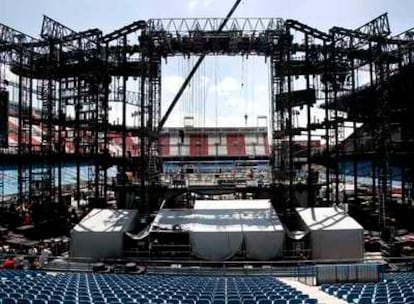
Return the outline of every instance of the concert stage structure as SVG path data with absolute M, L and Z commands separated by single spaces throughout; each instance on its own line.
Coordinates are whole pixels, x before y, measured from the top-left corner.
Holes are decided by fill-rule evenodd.
M 121 257 L 147 259 L 186 259 L 194 260 L 198 259 L 218 262 L 228 260 L 249 260 L 266 261 L 292 258 L 295 253 L 297 258 L 310 258 L 314 260 L 329 260 L 362 261 L 364 257 L 364 229 L 340 207 L 298 208 L 294 210 L 301 231 L 290 231 L 285 218 L 280 218 L 269 200 L 263 199 L 255 200 L 195 200 L 193 208 L 161 208 L 148 226 L 137 230 L 139 214 L 134 210 L 93 209 L 71 232 L 71 257 L 97 260 Z M 289 246 L 293 243 L 300 244 L 300 248 L 293 252 Z
M 161 238 L 163 233 L 174 232 L 189 233 L 190 247 L 194 256 L 204 259 L 216 261 L 229 259 L 243 251 L 246 259 L 270 260 L 270 259 L 283 256 L 283 248 L 285 233 L 282 225 L 269 200 L 233 200 L 227 201 L 223 200 L 203 201 L 196 200 L 193 209 L 161 209 L 151 226 L 150 233 L 156 233 Z
M 96 28 L 83 31 L 75 31 L 48 16 L 44 16 L 39 37 L 33 37 L 0 23 L 0 123 L 1 165 L 16 164 L 18 192 L 11 204 L 30 204 L 39 208 L 33 221 L 42 222 L 57 214 L 66 201 L 62 173 L 65 162 L 76 166 L 76 179 L 73 195 L 79 206 L 81 199 L 81 168 L 85 163 L 91 168 L 87 199 L 90 207 L 106 207 L 109 189 L 116 191 L 120 207 L 131 206 L 148 215 L 157 210 L 165 198 L 165 180 L 162 163 L 183 158 L 188 162 L 206 157 L 248 161 L 251 153 L 256 161 L 268 159 L 269 177 L 265 182 L 247 185 L 259 192 L 265 184 L 274 207 L 292 210 L 297 206 L 296 192 L 298 188 L 304 189 L 306 206 L 342 204 L 341 185 L 345 183 L 340 164 L 347 159 L 353 161 L 354 196 L 352 201 L 359 204 L 358 160 L 364 159 L 373 162 L 370 202 L 377 212 L 377 228 L 384 229 L 392 223 L 387 208 L 392 200 L 390 181 L 394 164 L 402 169 L 403 193 L 411 191 L 413 178 L 412 153 L 412 90 L 414 37 L 412 29 L 398 35 L 392 35 L 386 13 L 355 29 L 332 27 L 327 33 L 292 19 L 270 18 L 231 18 L 239 0 L 226 18 L 183 18 L 138 20 L 107 34 Z M 241 136 L 228 133 L 220 144 L 209 130 L 181 130 L 165 129 L 165 123 L 206 55 L 261 56 L 267 60 L 270 72 L 270 131 L 271 143 L 267 146 L 263 136 L 252 142 L 247 129 Z M 161 111 L 162 58 L 198 56 L 198 61 L 166 111 Z M 372 146 L 368 150 L 358 139 L 358 132 L 365 128 L 369 129 Z M 345 138 L 345 128 L 354 134 L 352 152 L 343 150 L 341 144 Z M 325 167 L 322 180 L 315 179 L 314 164 Z M 10 102 L 15 102 L 16 119 L 7 119 Z M 117 165 L 118 177 L 113 180 L 108 175 L 108 169 Z M 297 158 L 295 142 L 300 140 L 305 148 Z M 10 140 L 7 135 L 10 121 L 16 131 Z M 116 109 L 120 108 L 119 119 L 110 120 Z M 0 193 L 4 187 L 3 177 L 0 181 Z M 129 177 L 131 172 L 136 182 L 131 183 Z M 181 184 L 182 191 L 191 189 Z M 408 202 L 407 195 L 401 201 Z M 132 114 L 134 123 L 129 122 Z

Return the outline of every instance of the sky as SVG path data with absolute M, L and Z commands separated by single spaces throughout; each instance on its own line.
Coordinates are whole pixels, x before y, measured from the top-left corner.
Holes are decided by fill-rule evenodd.
M 235 57 L 207 57 L 169 119 L 166 126 L 183 126 L 184 117 L 193 117 L 192 122 L 195 126 L 244 126 L 247 118 L 247 125 L 254 126 L 258 123 L 257 116 L 269 116 L 269 66 L 265 58 L 252 56 L 245 58 Z M 106 33 L 138 20 L 147 20 L 151 18 L 206 17 L 224 17 L 233 4 L 234 0 L 70 0 L 0 0 L 0 22 L 35 37 L 39 36 L 43 14 L 48 15 L 76 31 L 97 27 Z M 285 19 L 295 19 L 324 31 L 328 31 L 333 26 L 355 28 L 388 11 L 392 32 L 396 34 L 414 26 L 413 14 L 414 8 L 414 0 L 243 0 L 233 17 L 279 17 Z M 162 112 L 165 111 L 196 59 L 191 58 L 175 57 L 163 62 L 162 71 Z

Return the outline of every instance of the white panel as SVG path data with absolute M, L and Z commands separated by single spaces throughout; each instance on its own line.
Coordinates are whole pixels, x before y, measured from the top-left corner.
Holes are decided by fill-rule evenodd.
M 189 156 L 189 146 L 187 145 L 183 145 L 182 144 L 181 149 L 180 155 L 183 156 Z
M 247 145 L 251 145 L 255 143 L 256 143 L 256 135 L 252 134 L 247 134 L 243 137 L 245 137 L 245 143 L 247 147 Z
M 208 145 L 210 146 L 214 146 L 216 143 L 220 143 L 219 135 L 217 134 L 209 134 L 208 137 Z
M 179 137 L 172 135 L 170 138 L 170 144 L 172 145 L 176 145 L 180 142 L 181 142 Z
M 256 155 L 265 155 L 265 147 L 262 145 L 257 145 L 256 148 Z
M 252 145 L 246 145 L 246 155 L 255 155 L 255 147 Z
M 222 145 L 218 147 L 218 155 L 220 156 L 227 155 L 227 147 L 228 146 Z
M 181 138 L 177 136 L 173 135 L 170 138 L 170 156 L 188 156 L 188 147 L 185 146 L 188 145 L 188 138 L 185 137 L 184 139 L 184 143 L 181 143 Z
M 219 135 L 217 134 L 209 134 L 208 137 L 208 155 L 211 156 L 216 156 L 217 154 L 217 143 L 219 143 Z
M 209 145 L 208 148 L 208 155 L 211 156 L 217 156 L 217 146 L 215 145 Z
M 178 154 L 179 150 L 178 152 L 178 147 L 175 143 L 175 145 L 170 145 L 170 156 L 176 156 L 180 155 Z
M 215 210 L 238 209 L 236 210 L 251 209 L 259 209 L 272 210 L 273 208 L 270 201 L 267 199 L 257 199 L 253 200 L 196 200 L 194 205 L 194 209 L 199 209 L 206 210 L 211 209 Z

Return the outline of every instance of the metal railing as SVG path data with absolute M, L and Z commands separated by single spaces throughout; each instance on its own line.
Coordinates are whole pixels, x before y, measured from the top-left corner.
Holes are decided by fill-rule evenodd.
M 405 273 L 414 271 L 414 257 L 396 257 L 388 258 L 386 263 L 383 258 L 373 258 L 368 261 L 359 259 L 327 260 L 281 260 L 265 261 L 243 260 L 217 261 L 209 261 L 193 259 L 154 259 L 147 257 L 134 257 L 95 259 L 84 257 L 80 258 L 57 256 L 51 256 L 12 254 L 4 254 L 0 254 L 0 259 L 7 257 L 14 257 L 16 261 L 31 260 L 38 260 L 37 269 L 55 272 L 94 272 L 97 263 L 106 265 L 106 272 L 111 272 L 116 268 L 121 269 L 129 263 L 133 262 L 140 267 L 140 271 L 144 271 L 147 273 L 164 273 L 182 275 L 188 274 L 207 275 L 232 275 L 236 274 L 245 275 L 270 275 L 282 277 L 290 277 L 309 285 L 316 285 L 317 267 L 324 266 L 353 267 L 375 265 L 378 267 L 379 279 L 381 281 L 390 273 Z M 21 268 L 28 267 L 23 264 L 15 263 Z M 353 275 L 348 275 L 351 281 L 355 279 Z M 344 276 L 340 276 L 340 281 L 344 281 Z

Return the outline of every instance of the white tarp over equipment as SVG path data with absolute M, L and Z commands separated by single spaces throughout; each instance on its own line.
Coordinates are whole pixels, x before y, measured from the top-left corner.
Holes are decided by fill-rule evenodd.
M 276 213 L 268 200 L 207 200 L 205 201 L 196 201 L 193 209 L 161 209 L 152 225 L 152 231 L 173 230 L 179 230 L 189 232 L 192 249 L 195 255 L 201 258 L 209 260 L 222 260 L 229 259 L 242 249 L 243 243 L 247 258 L 265 260 L 283 255 L 284 230 Z
M 124 233 L 131 231 L 134 229 L 137 212 L 136 210 L 122 210 L 100 209 L 92 209 L 88 215 L 83 218 L 81 222 L 74 227 L 71 232 L 71 257 L 87 257 L 97 259 L 101 258 L 118 257 L 122 256 L 123 250 Z
M 364 255 L 364 240 L 363 235 L 364 231 L 362 226 L 351 217 L 342 209 L 338 207 L 318 207 L 316 208 L 297 208 L 296 210 L 310 231 L 312 254 L 312 259 L 362 259 Z

